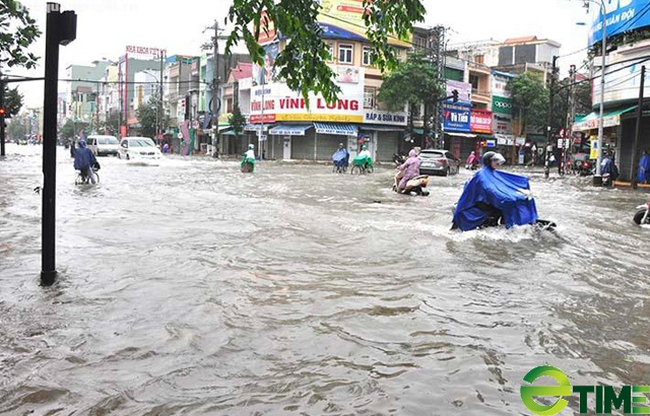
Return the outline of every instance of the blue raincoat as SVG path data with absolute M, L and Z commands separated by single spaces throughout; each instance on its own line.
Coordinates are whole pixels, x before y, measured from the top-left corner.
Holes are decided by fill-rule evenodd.
M 490 212 L 478 207 L 482 205 L 489 205 L 501 211 L 507 228 L 517 225 L 523 225 L 535 223 L 538 217 L 534 200 L 529 196 L 530 188 L 528 178 L 523 176 L 492 169 L 488 165 L 479 170 L 465 185 L 464 190 L 457 204 L 454 214 L 454 223 L 461 231 L 467 231 L 481 227 L 490 216 Z
M 639 163 L 637 181 L 641 183 L 650 183 L 650 155 L 644 154 L 641 158 Z
M 96 159 L 94 155 L 91 150 L 86 147 L 86 143 L 83 141 L 79 141 L 79 148 L 75 150 L 74 168 L 75 170 L 86 171 L 90 169 L 92 165 L 96 164 Z
M 335 166 L 348 166 L 349 162 L 349 153 L 346 148 L 340 148 L 335 151 L 335 152 L 332 157 Z

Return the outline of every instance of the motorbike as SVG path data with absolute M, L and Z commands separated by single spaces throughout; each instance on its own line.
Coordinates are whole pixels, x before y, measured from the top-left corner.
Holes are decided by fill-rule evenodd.
M 646 204 L 640 205 L 636 207 L 636 212 L 633 218 L 634 222 L 639 225 L 645 224 L 650 225 L 650 200 Z
M 581 176 L 584 176 L 593 175 L 594 166 L 591 162 L 587 160 L 583 160 L 583 161 L 578 162 L 576 166 L 578 174 Z
M 242 159 L 240 163 L 240 168 L 241 172 L 246 173 L 250 173 L 254 171 L 255 165 L 255 159 L 250 157 L 248 157 L 245 155 Z
M 410 195 L 414 194 L 421 196 L 427 196 L 431 193 L 425 189 L 427 186 L 430 180 L 428 175 L 420 175 L 413 178 L 406 182 L 406 189 L 399 191 L 398 185 L 402 178 L 404 172 L 398 171 L 394 178 L 393 191 L 401 194 Z

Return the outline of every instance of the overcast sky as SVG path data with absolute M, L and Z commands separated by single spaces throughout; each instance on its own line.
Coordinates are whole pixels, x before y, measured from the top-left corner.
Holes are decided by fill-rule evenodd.
M 71 64 L 90 65 L 92 61 L 104 58 L 115 60 L 124 53 L 125 45 L 165 48 L 169 54 L 200 54 L 200 45 L 209 40 L 209 34 L 201 32 L 217 18 L 222 25 L 231 2 L 227 0 L 190 0 L 178 1 L 148 0 L 61 0 L 62 10 L 74 10 L 78 16 L 77 39 L 67 46 L 60 48 L 60 79 L 65 77 L 65 67 Z M 587 22 L 587 13 L 580 0 L 422 0 L 427 9 L 426 24 L 431 25 L 441 24 L 449 28 L 448 36 L 451 43 L 491 39 L 502 41 L 507 38 L 535 35 L 541 38 L 549 38 L 562 43 L 561 56 L 585 48 L 587 41 L 587 26 L 576 26 L 576 22 Z M 22 83 L 19 88 L 25 96 L 26 106 L 41 107 L 43 102 L 43 82 L 38 82 Z M 45 0 L 21 0 L 45 33 Z M 558 60 L 563 73 L 567 71 L 570 64 L 581 64 L 586 55 L 584 51 Z M 36 70 L 29 71 L 14 69 L 8 70 L 10 74 L 43 77 L 43 69 L 40 65 Z M 30 50 L 40 56 L 44 56 L 44 34 Z M 59 92 L 63 91 L 65 86 L 59 85 Z

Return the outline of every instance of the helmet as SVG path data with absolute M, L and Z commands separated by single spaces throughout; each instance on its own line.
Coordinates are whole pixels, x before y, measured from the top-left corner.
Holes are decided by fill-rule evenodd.
M 249 144 L 248 148 L 250 149 L 254 149 L 255 145 L 254 147 L 254 144 L 250 143 L 252 144 Z
M 505 158 L 499 153 L 491 151 L 484 153 L 482 160 L 484 166 L 490 166 L 491 162 L 495 159 L 499 165 L 501 165 L 505 162 Z
M 339 147 L 344 147 L 344 144 L 343 143 L 339 143 Z

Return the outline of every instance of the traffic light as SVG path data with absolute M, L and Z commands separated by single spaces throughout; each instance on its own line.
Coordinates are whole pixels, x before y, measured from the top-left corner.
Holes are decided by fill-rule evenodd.
M 453 101 L 454 103 L 458 102 L 458 90 L 454 89 L 452 92 Z

